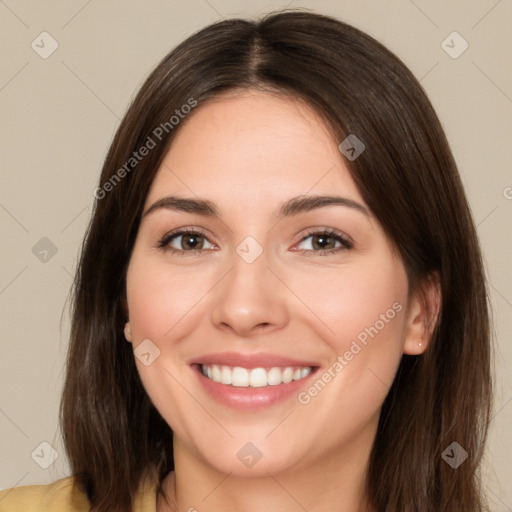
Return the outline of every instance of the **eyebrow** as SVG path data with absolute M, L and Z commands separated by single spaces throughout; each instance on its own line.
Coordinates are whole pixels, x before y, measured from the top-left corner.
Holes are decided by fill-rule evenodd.
M 318 195 L 316 196 L 300 196 L 291 198 L 282 204 L 275 215 L 278 220 L 316 209 L 336 205 L 351 208 L 362 213 L 368 217 L 370 214 L 368 209 L 359 203 L 351 199 L 338 196 L 332 196 Z M 142 214 L 144 218 L 153 212 L 162 209 L 196 214 L 207 217 L 214 217 L 221 218 L 220 213 L 215 203 L 202 199 L 186 198 L 175 196 L 167 196 L 155 202 Z

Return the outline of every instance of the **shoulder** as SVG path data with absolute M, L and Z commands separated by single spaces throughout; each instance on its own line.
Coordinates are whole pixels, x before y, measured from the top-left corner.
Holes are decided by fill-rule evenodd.
M 0 512 L 41 512 L 45 511 L 58 512 L 88 512 L 90 506 L 85 492 L 75 484 L 73 477 L 66 477 L 49 484 L 43 485 L 30 485 L 10 488 L 0 492 Z

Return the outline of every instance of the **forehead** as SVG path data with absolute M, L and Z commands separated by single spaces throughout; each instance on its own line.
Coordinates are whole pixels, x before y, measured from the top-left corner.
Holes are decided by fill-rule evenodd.
M 339 150 L 338 145 L 325 122 L 314 110 L 303 102 L 292 97 L 257 91 L 244 91 L 222 96 L 198 106 L 181 126 L 157 173 L 146 202 L 150 203 L 167 194 L 192 194 L 214 198 L 218 203 L 236 201 L 251 205 L 275 203 L 300 194 L 340 193 L 355 200 L 363 201 Z

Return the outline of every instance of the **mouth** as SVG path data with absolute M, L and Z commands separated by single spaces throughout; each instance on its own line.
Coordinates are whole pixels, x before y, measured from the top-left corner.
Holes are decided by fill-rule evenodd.
M 304 379 L 314 371 L 315 367 L 308 366 L 304 367 L 295 367 L 291 366 L 283 367 L 275 367 L 266 368 L 262 367 L 252 368 L 246 368 L 238 366 L 233 367 L 231 366 L 212 364 L 200 364 L 201 373 L 208 379 L 214 382 L 229 386 L 243 388 L 260 388 L 272 386 L 277 386 Z
M 251 411 L 272 406 L 296 399 L 299 392 L 309 385 L 320 366 L 312 361 L 302 361 L 269 354 L 259 354 L 245 355 L 233 353 L 219 353 L 202 356 L 189 362 L 190 366 L 199 380 L 200 385 L 209 398 L 213 398 L 215 402 L 233 409 Z

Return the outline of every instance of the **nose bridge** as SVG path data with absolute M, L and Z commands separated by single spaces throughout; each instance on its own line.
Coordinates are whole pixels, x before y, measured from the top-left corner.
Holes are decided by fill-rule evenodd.
M 236 248 L 230 259 L 230 270 L 220 285 L 213 311 L 213 322 L 218 325 L 228 325 L 241 335 L 248 335 L 253 328 L 265 325 L 281 326 L 286 319 L 285 305 L 280 292 L 277 288 L 277 280 L 273 274 L 268 268 L 271 264 L 269 260 L 269 253 L 252 237 L 246 237 Z

